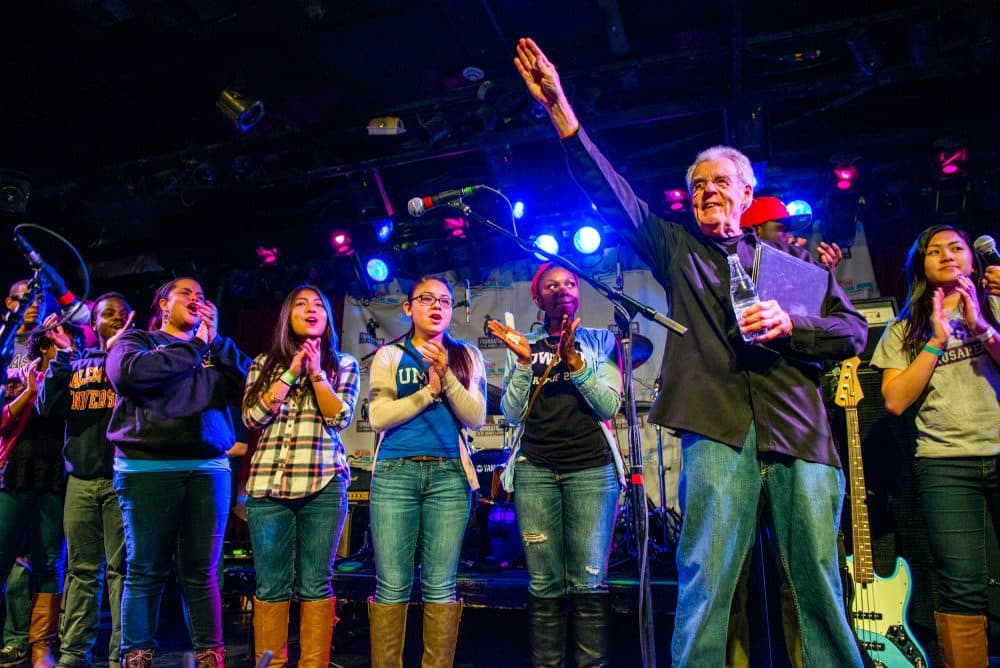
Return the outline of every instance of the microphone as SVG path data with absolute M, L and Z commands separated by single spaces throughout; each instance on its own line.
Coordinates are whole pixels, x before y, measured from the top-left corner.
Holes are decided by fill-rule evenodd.
M 71 324 L 79 326 L 89 324 L 91 316 L 90 310 L 86 303 L 78 299 L 74 293 L 67 288 L 65 282 L 55 268 L 44 261 L 40 255 L 21 234 L 15 233 L 14 238 L 28 261 L 31 268 L 37 272 L 44 287 L 53 295 L 60 306 L 63 319 Z
M 466 323 L 469 324 L 471 323 L 471 301 L 470 282 L 467 278 L 465 281 L 465 315 Z
M 409 200 L 408 205 L 408 210 L 411 216 L 416 217 L 422 216 L 427 211 L 451 200 L 471 195 L 474 191 L 487 187 L 483 185 L 474 185 L 458 189 L 443 191 L 429 196 L 421 197 L 415 197 Z
M 987 266 L 1000 266 L 1000 253 L 998 253 L 995 240 L 990 235 L 982 235 L 975 240 L 974 247 L 977 252 Z

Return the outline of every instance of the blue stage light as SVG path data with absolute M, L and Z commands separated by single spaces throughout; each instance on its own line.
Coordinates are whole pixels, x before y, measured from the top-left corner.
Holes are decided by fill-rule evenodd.
M 374 221 L 373 226 L 377 238 L 380 243 L 384 243 L 390 239 L 392 235 L 394 227 L 391 217 Z
M 524 202 L 519 200 L 514 203 L 512 211 L 514 218 L 519 220 L 524 217 L 525 211 L 525 207 Z
M 389 269 L 387 263 L 383 260 L 379 258 L 371 258 L 366 265 L 366 270 L 369 277 L 376 282 L 383 282 L 389 278 Z
M 602 239 L 599 231 L 596 228 L 586 225 L 579 228 L 575 233 L 573 239 L 574 245 L 578 252 L 585 254 L 591 254 L 595 252 L 600 248 Z
M 786 205 L 789 215 L 793 216 L 802 215 L 812 215 L 812 208 L 810 204 L 804 200 L 793 200 Z
M 556 254 L 559 250 L 559 243 L 554 235 L 546 233 L 537 236 L 534 243 L 535 246 L 550 254 Z M 536 254 L 536 257 L 544 261 L 548 261 L 548 258 L 540 254 Z

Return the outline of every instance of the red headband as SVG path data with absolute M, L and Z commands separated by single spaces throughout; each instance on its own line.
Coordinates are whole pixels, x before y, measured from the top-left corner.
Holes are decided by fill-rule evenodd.
M 537 299 L 539 291 L 539 282 L 544 273 L 554 266 L 555 266 L 553 262 L 548 262 L 541 264 L 533 277 L 530 286 L 530 292 L 533 299 Z

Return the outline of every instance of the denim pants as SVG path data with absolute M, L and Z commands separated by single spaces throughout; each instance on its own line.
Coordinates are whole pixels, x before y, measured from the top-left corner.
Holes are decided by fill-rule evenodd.
M 5 586 L 0 592 L 3 596 L 6 615 L 3 627 L 3 637 L 2 646 L 24 649 L 29 648 L 28 635 L 30 622 L 32 601 L 30 586 L 30 572 L 18 561 L 11 570 L 6 580 Z
M 0 490 L 0 590 L 2 590 L 7 577 L 19 556 L 25 534 L 30 534 L 31 574 L 31 592 L 57 594 L 63 591 L 65 561 L 63 547 L 63 507 L 64 499 L 62 493 L 45 493 L 33 491 L 22 491 Z
M 614 465 L 610 464 L 576 471 L 561 473 L 536 465 L 521 456 L 515 464 L 514 472 L 515 508 L 529 575 L 529 592 L 539 598 L 556 598 L 568 594 L 588 594 L 606 591 L 607 569 L 620 495 L 620 489 Z
M 996 535 L 1000 536 L 1000 479 L 996 457 L 931 458 L 917 457 L 916 465 L 919 494 L 933 562 L 939 579 L 939 610 L 944 613 L 964 615 L 982 615 L 988 612 L 988 578 L 986 556 L 987 523 L 992 522 Z
M 678 492 L 683 518 L 676 556 L 679 588 L 672 647 L 672 666 L 724 666 L 730 608 L 738 578 L 754 541 L 759 497 L 763 491 L 775 525 L 773 539 L 792 593 L 802 637 L 804 665 L 825 668 L 863 665 L 844 608 L 836 539 L 844 493 L 844 472 L 834 467 L 781 456 L 762 457 L 758 452 L 753 424 L 741 450 L 691 433 L 682 433 L 683 465 Z
M 259 600 L 273 602 L 290 600 L 293 587 L 302 600 L 313 601 L 333 598 L 333 570 L 336 551 L 347 514 L 347 479 L 333 479 L 319 492 L 302 498 L 290 499 L 247 497 L 248 522 L 256 577 L 256 595 Z
M 376 569 L 376 601 L 381 604 L 395 604 L 409 601 L 413 580 L 415 551 L 419 537 L 421 549 L 420 565 L 422 601 L 435 603 L 456 601 L 456 573 L 465 530 L 471 506 L 471 489 L 459 459 L 418 462 L 405 458 L 377 460 L 372 478 L 370 501 L 370 522 Z
M 67 482 L 64 522 L 68 553 L 67 578 L 60 635 L 61 651 L 60 663 L 70 665 L 90 665 L 99 627 L 99 616 L 106 570 L 112 626 L 109 644 L 109 661 L 117 661 L 119 656 L 121 599 L 126 570 L 123 522 L 118 498 L 110 478 L 83 479 L 70 475 Z
M 155 647 L 161 597 L 176 550 L 178 570 L 177 576 L 189 618 L 191 639 L 195 650 L 223 646 L 221 606 L 217 571 L 229 508 L 230 480 L 226 469 L 114 474 L 114 486 L 118 494 L 123 516 L 127 561 L 127 571 L 122 598 L 121 635 L 121 651 Z

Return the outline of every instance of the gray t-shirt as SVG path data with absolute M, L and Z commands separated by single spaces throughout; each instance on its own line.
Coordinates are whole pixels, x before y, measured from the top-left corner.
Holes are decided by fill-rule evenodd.
M 916 402 L 917 456 L 932 458 L 976 456 L 995 456 L 1000 454 L 1000 369 L 966 325 L 960 310 L 949 311 L 952 333 L 923 394 Z M 906 369 L 911 361 L 901 349 L 905 320 L 896 320 L 886 329 L 872 357 L 871 365 L 883 369 Z M 1000 300 L 990 299 L 995 314 L 1000 308 Z

